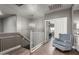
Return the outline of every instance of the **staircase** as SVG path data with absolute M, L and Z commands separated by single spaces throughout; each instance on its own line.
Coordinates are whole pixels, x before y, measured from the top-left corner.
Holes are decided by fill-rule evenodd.
M 19 33 L 17 33 L 22 39 L 21 46 L 25 48 L 30 49 L 30 39 L 27 37 L 25 37 Z
M 30 48 L 29 47 L 30 43 L 29 39 L 25 38 L 24 36 L 19 33 L 1 33 L 0 36 L 0 54 L 4 54 L 9 52 L 20 47 Z M 7 52 L 4 52 L 5 51 Z

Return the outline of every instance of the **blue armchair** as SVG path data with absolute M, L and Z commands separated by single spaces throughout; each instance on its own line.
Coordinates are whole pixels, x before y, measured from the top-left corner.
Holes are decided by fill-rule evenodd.
M 59 34 L 59 38 L 55 38 L 53 41 L 53 46 L 63 51 L 67 51 L 72 49 L 72 36 L 69 34 Z

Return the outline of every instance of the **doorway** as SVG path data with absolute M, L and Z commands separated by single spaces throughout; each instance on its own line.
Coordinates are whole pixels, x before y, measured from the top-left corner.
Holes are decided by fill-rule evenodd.
M 54 24 L 53 20 L 45 20 L 45 43 L 51 40 L 52 36 L 54 39 Z

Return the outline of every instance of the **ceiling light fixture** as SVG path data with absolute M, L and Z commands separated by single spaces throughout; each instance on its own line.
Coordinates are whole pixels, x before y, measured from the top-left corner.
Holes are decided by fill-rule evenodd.
M 25 4 L 23 4 L 15 4 L 20 7 L 21 6 Z

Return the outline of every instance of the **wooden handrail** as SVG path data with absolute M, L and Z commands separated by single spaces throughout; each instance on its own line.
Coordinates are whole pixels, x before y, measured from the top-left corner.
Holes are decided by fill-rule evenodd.
M 23 38 L 28 41 L 31 41 L 29 39 L 24 37 L 24 36 L 19 33 L 16 33 L 19 35 Z

